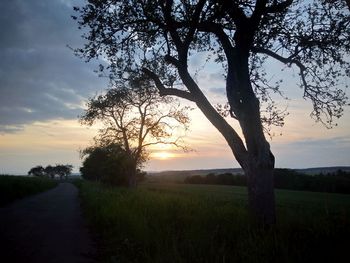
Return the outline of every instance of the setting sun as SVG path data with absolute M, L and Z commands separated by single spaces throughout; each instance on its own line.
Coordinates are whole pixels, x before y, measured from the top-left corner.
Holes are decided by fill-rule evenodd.
M 168 152 L 162 151 L 160 152 L 158 152 L 152 153 L 152 157 L 157 159 L 164 160 L 174 157 L 172 156 L 174 155 Z

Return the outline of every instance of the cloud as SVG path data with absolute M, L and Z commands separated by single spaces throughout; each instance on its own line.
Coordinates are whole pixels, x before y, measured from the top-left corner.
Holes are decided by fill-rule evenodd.
M 21 130 L 24 125 L 39 121 L 45 121 L 53 119 L 74 119 L 82 112 L 82 101 L 93 94 L 107 87 L 107 81 L 98 78 L 93 71 L 97 64 L 87 64 L 74 56 L 72 51 L 66 46 L 79 47 L 83 45 L 83 41 L 80 36 L 82 32 L 77 29 L 77 24 L 69 17 L 73 14 L 72 3 L 80 5 L 81 1 L 55 0 L 46 1 L 36 0 L 27 1 L 15 0 L 0 1 L 0 30 L 2 34 L 2 40 L 0 44 L 0 132 L 9 133 Z
M 221 83 L 224 83 L 222 82 L 226 79 L 225 78 L 224 72 L 220 71 L 218 72 L 217 72 L 209 74 L 209 80 L 214 81 Z
M 331 138 L 309 138 L 302 140 L 297 141 L 290 143 L 291 145 L 298 146 L 308 147 L 312 146 L 312 147 L 316 146 L 323 149 L 337 147 L 335 148 L 341 147 L 341 148 L 350 146 L 350 138 L 348 137 L 333 137 Z
M 295 168 L 325 166 L 348 165 L 350 161 L 349 154 L 350 141 L 349 137 L 343 136 L 336 136 L 338 137 L 320 138 L 307 138 L 290 142 L 273 144 L 272 148 L 276 155 L 277 167 L 288 167 Z
M 210 87 L 209 92 L 219 95 L 225 95 L 226 93 L 225 89 L 223 88 L 211 88 Z

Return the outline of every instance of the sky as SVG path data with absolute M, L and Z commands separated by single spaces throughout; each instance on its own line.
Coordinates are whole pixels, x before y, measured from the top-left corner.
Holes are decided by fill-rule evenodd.
M 69 47 L 77 48 L 83 46 L 82 32 L 78 30 L 76 23 L 72 18 L 74 5 L 81 5 L 84 1 L 64 0 L 0 0 L 0 30 L 1 34 L 0 49 L 0 174 L 25 174 L 32 166 L 62 163 L 73 164 L 75 173 L 79 170 L 81 163 L 79 151 L 92 143 L 92 138 L 96 135 L 98 127 L 83 127 L 78 121 L 78 116 L 82 114 L 86 99 L 100 93 L 107 88 L 108 81 L 97 76 L 94 71 L 97 67 L 97 62 L 86 63 L 75 56 Z M 315 123 L 309 116 L 311 109 L 311 103 L 302 99 L 302 92 L 296 85 L 296 73 L 291 69 L 281 72 L 279 63 L 271 63 L 269 70 L 274 78 L 284 77 L 283 87 L 290 101 L 276 100 L 282 108 L 288 107 L 289 115 L 283 128 L 275 128 L 271 130 L 277 135 L 269 139 L 271 148 L 276 157 L 276 167 L 300 168 L 350 165 L 350 107 L 345 108 L 344 115 L 335 128 L 327 129 L 319 123 Z M 219 133 L 206 119 L 199 110 L 193 110 L 191 114 L 192 124 L 185 141 L 193 150 L 187 153 L 165 146 L 150 149 L 150 159 L 144 168 L 149 171 L 219 168 L 239 167 L 226 143 Z M 221 68 L 208 65 L 197 77 L 198 82 L 213 103 L 222 102 L 222 94 L 224 90 L 224 81 Z M 199 56 L 189 63 L 193 70 L 200 64 L 203 57 Z M 233 126 L 240 130 L 235 120 L 229 120 Z

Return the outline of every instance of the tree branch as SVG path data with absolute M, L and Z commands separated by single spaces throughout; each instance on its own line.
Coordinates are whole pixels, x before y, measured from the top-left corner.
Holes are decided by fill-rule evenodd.
M 345 0 L 347 5 L 349 9 L 350 12 L 350 0 Z
M 204 32 L 213 33 L 218 39 L 224 50 L 225 54 L 227 54 L 226 58 L 227 58 L 229 66 L 233 64 L 233 61 L 232 56 L 228 55 L 233 52 L 233 46 L 228 36 L 224 31 L 221 25 L 219 25 L 213 22 L 206 21 L 198 24 L 198 30 L 202 32 Z
M 306 68 L 301 62 L 297 60 L 292 58 L 293 56 L 286 58 L 268 49 L 262 48 L 257 48 L 255 47 L 251 50 L 257 53 L 265 54 L 285 64 L 293 64 L 297 65 L 300 69 L 301 71 L 305 71 L 306 69 Z
M 288 8 L 293 2 L 295 0 L 287 0 L 285 1 L 280 3 L 274 4 L 266 8 L 267 13 L 277 13 L 282 12 Z
M 306 92 L 309 86 L 306 80 L 305 74 L 306 68 L 299 60 L 293 59 L 293 55 L 289 56 L 291 57 L 286 58 L 268 49 L 260 48 L 253 48 L 253 52 L 254 50 L 255 52 L 265 54 L 285 64 L 292 65 L 290 64 L 294 64 L 299 67 L 300 71 L 301 80 L 304 87 L 305 92 Z
M 237 1 L 225 0 L 223 1 L 222 10 L 224 12 L 228 12 L 230 16 L 233 20 L 236 25 L 237 26 L 241 26 L 241 25 L 246 23 L 247 21 L 247 17 L 242 9 L 236 2 Z
M 254 31 L 258 26 L 259 24 L 263 14 L 266 12 L 266 8 L 267 0 L 257 0 L 255 6 L 254 11 L 250 19 L 251 20 L 253 21 L 254 25 Z
M 183 45 L 183 44 L 179 35 L 177 31 L 176 32 L 176 27 L 174 27 L 175 23 L 174 19 L 172 17 L 171 13 L 173 2 L 173 0 L 166 0 L 164 5 L 162 6 L 163 14 L 164 12 L 165 24 L 166 28 L 168 29 L 171 36 L 175 44 L 175 45 L 179 47 Z
M 175 96 L 186 99 L 191 101 L 196 102 L 195 98 L 192 95 L 192 94 L 186 91 L 181 90 L 173 88 L 166 88 L 160 80 L 158 76 L 153 72 L 146 68 L 143 68 L 142 71 L 150 78 L 154 81 L 158 90 L 159 90 L 159 94 L 162 96 Z
M 189 148 L 185 146 L 178 143 L 179 139 L 180 139 L 182 138 L 178 138 L 177 140 L 169 142 L 163 141 L 159 140 L 161 141 L 152 142 L 145 144 L 142 146 L 143 148 L 153 145 L 163 144 L 164 145 L 173 145 L 184 150 L 184 151 L 188 151 Z
M 196 5 L 194 13 L 192 15 L 190 23 L 190 27 L 189 31 L 186 36 L 184 43 L 187 49 L 188 49 L 189 46 L 193 39 L 194 34 L 196 31 L 197 27 L 200 17 L 200 15 L 204 6 L 206 2 L 206 0 L 199 0 L 198 4 Z

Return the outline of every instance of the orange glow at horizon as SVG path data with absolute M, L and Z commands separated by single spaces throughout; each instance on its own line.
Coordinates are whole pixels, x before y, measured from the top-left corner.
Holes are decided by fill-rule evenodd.
M 161 152 L 155 152 L 151 153 L 151 157 L 159 160 L 167 160 L 175 157 L 175 155 L 169 152 L 163 151 L 159 151 Z

